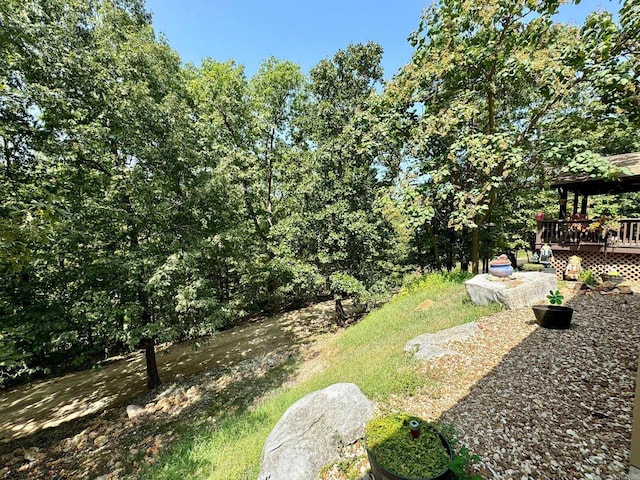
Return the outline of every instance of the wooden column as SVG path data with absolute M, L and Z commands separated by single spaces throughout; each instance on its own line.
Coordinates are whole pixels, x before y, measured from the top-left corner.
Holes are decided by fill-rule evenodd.
M 559 201 L 560 205 L 559 210 L 559 220 L 564 220 L 566 217 L 566 209 L 567 199 L 568 193 L 566 188 L 561 186 L 558 190 L 559 194 Z
M 578 213 L 578 191 L 574 192 L 573 207 L 573 212 L 572 212 L 574 215 Z
M 583 194 L 581 208 L 580 214 L 586 215 L 587 213 L 588 200 L 588 196 L 587 194 Z

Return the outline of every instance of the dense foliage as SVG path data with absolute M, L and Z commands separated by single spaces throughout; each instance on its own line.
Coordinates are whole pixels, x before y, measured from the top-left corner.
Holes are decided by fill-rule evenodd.
M 518 246 L 513 232 L 526 232 L 526 217 L 537 207 L 534 193 L 539 190 L 550 167 L 569 167 L 573 171 L 613 176 L 616 172 L 598 155 L 638 148 L 637 118 L 638 82 L 637 56 L 638 22 L 630 17 L 631 10 L 637 13 L 635 2 L 626 2 L 621 11 L 621 25 L 616 25 L 608 13 L 592 14 L 582 29 L 555 23 L 552 19 L 560 4 L 550 1 L 442 0 L 427 9 L 418 29 L 411 38 L 415 50 L 412 61 L 398 74 L 386 92 L 389 105 L 400 117 L 417 173 L 423 180 L 418 182 L 426 211 L 423 216 L 427 232 L 446 227 L 471 232 L 471 258 L 476 273 L 480 259 L 493 246 Z
M 156 35 L 142 0 L 5 0 L 0 9 L 0 384 L 94 364 L 109 355 L 140 348 L 146 351 L 149 387 L 162 382 L 154 362 L 156 344 L 199 337 L 251 312 L 280 310 L 321 298 L 335 298 L 338 321 L 344 321 L 341 300 L 347 294 L 368 305 L 410 271 L 473 265 L 494 253 L 529 245 L 534 213 L 545 205 L 544 184 L 559 168 L 611 175 L 598 155 L 639 150 L 640 83 L 638 74 L 639 10 L 636 0 L 623 3 L 618 24 L 606 12 L 592 15 L 581 29 L 555 23 L 556 1 L 441 0 L 427 9 L 412 39 L 414 57 L 387 85 L 382 82 L 381 47 L 373 43 L 351 45 L 322 61 L 305 76 L 294 63 L 269 57 L 251 79 L 237 63 L 204 59 L 200 66 L 184 65 L 167 43 Z M 597 201 L 595 209 L 613 215 L 637 215 L 637 194 L 619 202 Z

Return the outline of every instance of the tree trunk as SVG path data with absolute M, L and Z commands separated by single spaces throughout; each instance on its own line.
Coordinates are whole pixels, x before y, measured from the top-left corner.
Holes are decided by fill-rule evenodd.
M 335 308 L 336 322 L 338 326 L 343 327 L 346 325 L 346 314 L 345 314 L 343 306 L 341 302 L 341 298 L 336 298 L 335 303 Z
M 420 272 L 422 274 L 424 274 L 426 261 L 425 256 L 422 251 L 421 244 L 422 241 L 419 234 L 417 230 L 416 229 L 415 235 L 415 239 L 417 251 L 417 258 L 419 266 Z
M 456 262 L 455 253 L 455 249 L 458 244 L 456 232 L 453 227 L 447 227 L 448 235 L 448 249 L 447 270 L 451 272 Z M 450 211 L 456 211 L 455 203 L 453 197 L 451 197 L 450 202 Z M 455 172 L 454 176 L 456 184 L 459 184 L 460 180 L 460 174 Z
M 464 227 L 462 230 L 461 246 L 462 244 L 461 253 L 461 271 L 465 272 L 469 272 L 468 248 L 468 228 Z
M 162 383 L 158 371 L 155 353 L 155 340 L 152 338 L 143 338 L 141 342 L 145 350 L 145 354 L 147 377 L 147 381 L 148 389 L 151 390 L 161 385 Z
M 476 276 L 479 272 L 479 261 L 480 239 L 480 230 L 477 225 L 472 231 L 472 273 Z
M 272 213 L 273 205 L 272 195 L 273 185 L 273 160 L 269 154 L 274 148 L 274 143 L 276 132 L 272 127 L 267 143 L 269 145 L 268 149 L 265 153 L 266 167 L 267 167 L 266 176 L 266 195 L 265 204 L 267 215 L 267 220 L 270 230 L 273 226 Z
M 441 272 L 442 267 L 440 258 L 440 254 L 438 246 L 436 237 L 431 224 L 429 224 L 428 227 L 428 232 L 433 246 L 434 258 L 435 256 L 436 269 Z

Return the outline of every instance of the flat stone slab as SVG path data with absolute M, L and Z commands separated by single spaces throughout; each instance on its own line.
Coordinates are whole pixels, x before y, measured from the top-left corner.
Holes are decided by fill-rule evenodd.
M 471 322 L 434 333 L 424 334 L 417 337 L 407 342 L 404 348 L 405 352 L 413 353 L 415 357 L 421 360 L 429 360 L 447 355 L 458 355 L 458 352 L 448 349 L 443 346 L 450 342 L 457 341 L 465 341 L 479 335 L 483 335 L 481 329 L 473 322 Z
M 513 274 L 512 278 L 504 280 L 496 278 L 489 274 L 480 274 L 465 282 L 467 292 L 474 304 L 485 305 L 495 302 L 500 302 L 510 309 L 518 308 L 532 305 L 545 300 L 550 290 L 556 290 L 557 282 L 555 274 L 536 272 L 518 272 Z

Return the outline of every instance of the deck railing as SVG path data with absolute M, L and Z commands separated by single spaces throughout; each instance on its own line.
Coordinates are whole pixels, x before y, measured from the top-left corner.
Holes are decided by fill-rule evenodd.
M 536 242 L 540 245 L 547 243 L 551 245 L 599 245 L 603 246 L 606 244 L 617 249 L 632 248 L 640 248 L 640 219 L 625 218 L 618 220 L 620 228 L 616 230 L 608 230 L 605 235 L 601 228 L 594 229 L 590 227 L 596 220 L 546 220 L 539 222 Z

